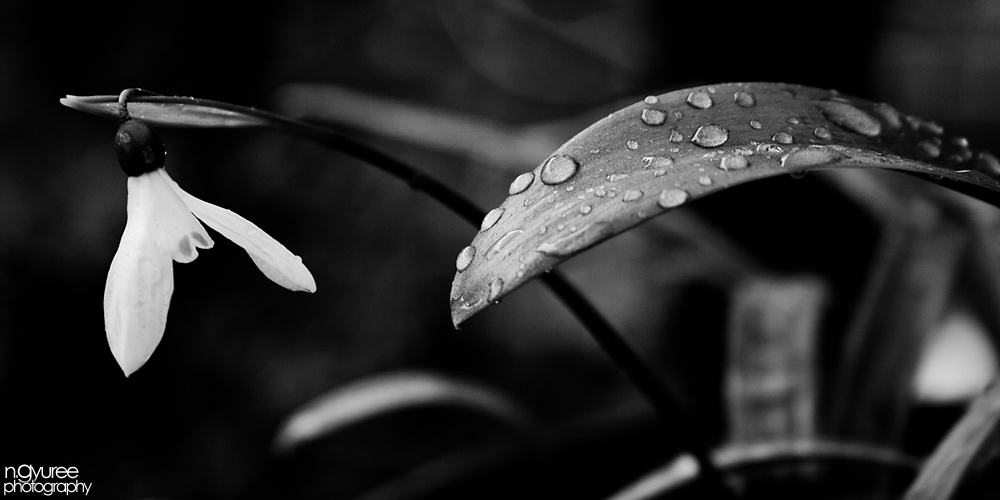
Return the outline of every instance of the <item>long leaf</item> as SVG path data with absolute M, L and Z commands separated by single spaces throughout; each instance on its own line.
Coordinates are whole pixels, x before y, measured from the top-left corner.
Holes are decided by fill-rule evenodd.
M 815 169 L 851 167 L 894 169 L 921 175 L 1000 206 L 1000 161 L 990 153 L 972 151 L 964 138 L 946 136 L 938 124 L 899 113 L 891 107 L 817 88 L 771 83 L 733 83 L 681 90 L 654 96 L 612 114 L 579 133 L 533 170 L 520 175 L 510 185 L 508 198 L 483 219 L 481 229 L 470 245 L 460 252 L 451 295 L 452 318 L 456 325 L 559 262 L 653 216 L 728 187 L 757 179 Z

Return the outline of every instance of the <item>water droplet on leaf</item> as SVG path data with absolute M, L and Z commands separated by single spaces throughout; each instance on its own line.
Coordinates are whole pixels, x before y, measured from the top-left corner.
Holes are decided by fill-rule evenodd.
M 656 157 L 643 157 L 643 168 L 660 168 L 667 167 L 673 165 L 673 161 L 670 157 L 658 156 Z
M 1000 161 L 992 154 L 988 152 L 982 152 L 977 155 L 975 162 L 975 169 L 980 172 L 984 173 L 995 179 L 1000 179 Z
M 825 140 L 830 140 L 832 136 L 830 131 L 827 127 L 819 126 L 814 129 L 813 133 L 817 138 Z
M 677 188 L 670 188 L 662 191 L 659 196 L 657 202 L 661 207 L 667 209 L 676 207 L 681 205 L 687 201 L 688 195 L 687 191 Z
M 881 123 L 876 119 L 867 113 L 849 103 L 838 100 L 829 100 L 825 101 L 818 101 L 816 104 L 827 118 L 839 126 L 849 131 L 870 137 L 877 137 L 881 132 Z
M 551 157 L 546 161 L 541 170 L 541 179 L 543 183 L 550 185 L 560 184 L 567 181 L 575 175 L 579 168 L 579 163 L 573 158 L 564 154 L 560 154 Z
M 752 120 L 749 122 L 749 126 L 754 129 L 760 129 L 762 126 L 760 122 L 756 120 Z
M 734 94 L 734 100 L 735 103 L 742 107 L 752 107 L 756 104 L 755 97 L 750 93 L 745 91 L 741 91 Z
M 706 91 L 694 91 L 689 94 L 687 98 L 687 103 L 693 107 L 700 109 L 706 109 L 712 106 L 713 102 L 711 96 Z
M 792 144 L 794 140 L 790 134 L 786 132 L 777 132 L 772 138 L 772 140 L 778 143 L 783 144 Z
M 470 245 L 462 249 L 456 260 L 456 268 L 458 272 L 462 272 L 468 268 L 475 256 L 476 252 L 476 248 Z
M 492 302 L 496 302 L 503 291 L 504 281 L 500 278 L 496 278 L 490 283 L 488 292 L 487 301 Z
M 644 103 L 648 104 L 649 105 L 654 105 L 659 103 L 659 99 L 658 97 L 653 95 L 649 95 L 644 99 Z
M 940 147 L 932 141 L 925 140 L 919 142 L 917 146 L 926 157 L 931 158 L 936 158 L 940 156 Z
M 712 179 L 708 176 L 700 176 L 698 180 L 699 184 L 704 186 L 708 186 L 712 184 Z
M 670 142 L 678 143 L 683 141 L 683 136 L 675 129 L 671 129 L 669 139 Z
M 709 124 L 698 128 L 691 140 L 691 142 L 701 147 L 708 148 L 712 148 L 720 146 L 728 140 L 728 130 L 720 125 L 714 124 Z
M 631 140 L 631 139 L 626 142 L 626 147 L 630 150 L 634 150 L 638 149 L 639 145 L 637 141 L 635 140 Z
M 592 206 L 588 204 L 585 204 L 580 206 L 579 211 L 581 214 L 586 215 L 591 213 L 592 211 Z
M 536 175 L 532 172 L 521 173 L 510 185 L 509 190 L 509 195 L 514 195 L 522 193 L 530 187 L 534 180 L 535 176 Z
M 643 195 L 642 191 L 638 190 L 627 190 L 623 195 L 622 202 L 631 202 L 640 199 Z
M 731 170 L 738 170 L 747 168 L 749 166 L 749 162 L 744 156 L 736 154 L 730 154 L 723 157 L 718 164 L 718 168 L 728 171 Z
M 843 158 L 842 154 L 822 146 L 812 146 L 807 148 L 795 150 L 781 158 L 781 166 L 790 169 L 802 168 L 826 164 L 830 163 Z
M 505 208 L 499 207 L 494 209 L 487 213 L 483 220 L 481 224 L 481 231 L 485 231 L 489 229 L 495 225 L 499 220 L 505 211 Z
M 661 125 L 665 122 L 666 116 L 664 112 L 653 108 L 648 108 L 643 110 L 641 116 L 641 120 L 646 124 L 652 126 L 657 126 Z

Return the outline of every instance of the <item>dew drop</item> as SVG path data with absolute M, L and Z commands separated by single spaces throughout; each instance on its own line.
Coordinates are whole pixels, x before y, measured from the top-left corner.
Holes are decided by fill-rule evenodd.
M 650 96 L 645 97 L 644 102 L 645 103 L 649 105 L 654 105 L 659 103 L 660 102 L 658 97 L 653 95 L 648 95 Z
M 777 132 L 772 138 L 772 140 L 778 143 L 783 144 L 792 144 L 794 140 L 792 136 L 786 132 Z
M 884 103 L 879 103 L 874 106 L 874 110 L 891 128 L 896 129 L 901 126 L 901 119 L 899 113 L 891 105 Z
M 592 211 L 592 206 L 588 204 L 584 204 L 579 207 L 579 212 L 584 215 L 590 214 Z
M 687 191 L 677 188 L 670 188 L 662 191 L 659 196 L 657 202 L 661 207 L 667 209 L 676 207 L 681 205 L 687 201 L 688 195 Z
M 492 302 L 496 302 L 502 293 L 504 286 L 504 281 L 500 278 L 495 278 L 489 285 L 489 293 L 488 291 L 487 301 Z
M 756 120 L 752 120 L 749 122 L 749 126 L 754 129 L 760 129 L 762 126 L 760 122 Z
M 741 91 L 734 94 L 734 102 L 740 106 L 747 108 L 752 107 L 756 104 L 755 97 L 750 93 L 745 91 Z
M 532 172 L 521 173 L 510 185 L 509 190 L 509 195 L 514 195 L 522 193 L 530 187 L 534 180 L 535 176 L 536 175 Z
M 832 136 L 830 130 L 823 126 L 819 126 L 814 129 L 813 133 L 817 138 L 825 140 L 830 140 Z
M 714 124 L 710 124 L 699 127 L 692 138 L 691 142 L 703 148 L 712 148 L 720 146 L 728 140 L 728 130 L 720 125 Z
M 675 129 L 671 129 L 670 134 L 669 141 L 671 142 L 678 143 L 683 141 L 683 136 Z
M 547 226 L 543 225 L 542 225 L 538 228 L 537 233 L 539 235 L 544 235 L 547 231 Z
M 487 213 L 483 220 L 481 224 L 481 231 L 485 231 L 493 227 L 499 220 L 505 211 L 505 208 L 499 207 L 494 209 Z
M 617 174 L 612 174 L 607 177 L 608 182 L 616 182 L 629 178 L 630 176 L 629 174 L 621 173 L 615 173 Z
M 847 102 L 837 100 L 817 101 L 817 105 L 829 120 L 849 131 L 870 137 L 877 137 L 881 132 L 881 123 L 876 119 L 867 113 Z
M 683 117 L 684 116 L 682 111 L 678 110 L 674 110 L 672 113 L 673 116 L 676 121 L 680 121 Z
M 565 182 L 574 176 L 579 169 L 579 163 L 573 158 L 567 155 L 561 154 L 553 156 L 546 161 L 541 170 L 541 179 L 544 184 L 553 185 Z
M 790 117 L 787 119 L 787 123 L 791 125 L 798 125 L 800 124 L 800 120 L 798 118 L 794 117 Z
M 718 168 L 726 171 L 733 170 L 738 170 L 747 168 L 749 166 L 749 162 L 744 156 L 735 154 L 730 154 L 723 157 L 718 164 Z
M 700 109 L 706 109 L 712 106 L 713 102 L 711 96 L 706 91 L 694 91 L 689 94 L 687 98 L 687 103 L 693 107 Z
M 490 249 L 488 253 L 490 257 L 494 256 L 501 251 L 513 241 L 519 235 L 524 231 L 520 229 L 513 230 L 505 234 L 500 238 L 494 244 Z
M 661 125 L 665 122 L 666 116 L 664 112 L 653 108 L 647 108 L 642 111 L 641 115 L 641 119 L 646 125 L 655 126 Z
M 662 168 L 667 167 L 673 165 L 673 161 L 671 158 L 662 156 L 653 157 L 643 157 L 643 168 Z
M 602 187 L 600 187 L 596 189 L 595 194 L 594 192 L 595 197 L 602 198 L 606 196 L 608 192 Z
M 756 146 L 756 152 L 764 154 L 769 155 L 781 154 L 783 152 L 783 148 L 782 148 L 776 144 L 770 143 L 763 143 Z
M 1000 178 L 1000 161 L 992 154 L 988 152 L 982 152 L 977 155 L 975 162 L 975 169 L 980 172 L 984 173 L 995 179 Z
M 660 177 L 666 174 L 666 169 L 658 169 L 654 171 L 654 176 L 656 177 Z
M 631 202 L 639 199 L 643 196 L 643 192 L 639 190 L 628 190 L 623 194 L 622 201 L 625 202 Z
M 631 140 L 631 139 L 626 142 L 626 147 L 630 150 L 634 150 L 638 149 L 639 145 L 637 141 L 635 140 Z
M 926 157 L 931 158 L 935 158 L 939 157 L 941 152 L 939 146 L 932 141 L 924 140 L 918 143 L 917 146 Z
M 462 272 L 466 270 L 474 259 L 476 252 L 476 248 L 470 245 L 462 249 L 456 260 L 456 268 L 458 272 Z
M 699 184 L 703 186 L 709 186 L 713 183 L 712 179 L 708 176 L 700 176 L 698 180 Z
M 794 169 L 827 164 L 843 158 L 842 154 L 822 146 L 813 146 L 803 149 L 797 149 L 781 158 L 781 166 L 790 169 Z

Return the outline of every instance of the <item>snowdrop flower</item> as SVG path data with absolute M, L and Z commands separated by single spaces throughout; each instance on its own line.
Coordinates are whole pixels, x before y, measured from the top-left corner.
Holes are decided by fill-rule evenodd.
M 112 353 L 127 377 L 146 362 L 160 341 L 164 332 L 170 299 L 173 289 L 173 262 L 188 263 L 197 257 L 199 249 L 210 249 L 214 243 L 201 222 L 245 249 L 259 269 L 271 280 L 290 290 L 314 292 L 316 287 L 313 277 L 298 257 L 255 225 L 233 212 L 198 199 L 181 189 L 164 170 L 165 149 L 154 131 L 147 125 L 129 117 L 126 110 L 115 140 L 119 163 L 128 176 L 127 223 L 107 278 L 104 300 L 104 312 L 107 337 Z

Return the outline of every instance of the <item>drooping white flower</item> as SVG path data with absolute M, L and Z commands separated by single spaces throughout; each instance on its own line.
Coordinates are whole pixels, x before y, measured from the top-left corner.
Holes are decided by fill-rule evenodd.
M 127 377 L 146 362 L 162 338 L 173 287 L 173 262 L 187 263 L 196 259 L 199 248 L 209 249 L 215 244 L 200 222 L 202 222 L 245 249 L 257 266 L 269 279 L 290 290 L 314 292 L 317 284 L 300 259 L 255 225 L 233 212 L 203 201 L 182 190 L 163 168 L 165 149 L 150 127 L 131 118 L 122 124 L 115 139 L 120 164 L 128 175 L 127 223 L 108 275 L 104 299 L 105 323 L 109 347 Z

